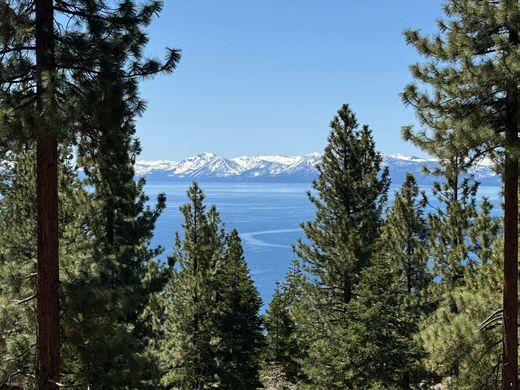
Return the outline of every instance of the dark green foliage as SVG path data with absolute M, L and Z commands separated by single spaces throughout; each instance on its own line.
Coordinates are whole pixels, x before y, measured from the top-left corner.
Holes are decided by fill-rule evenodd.
M 440 162 L 440 168 L 435 174 L 443 176 L 443 182 L 437 182 L 433 184 L 432 192 L 439 205 L 428 217 L 430 228 L 429 238 L 430 256 L 433 263 L 434 276 L 439 277 L 440 285 L 449 292 L 453 287 L 463 285 L 466 272 L 471 272 L 475 266 L 475 260 L 470 258 L 471 244 L 468 240 L 468 233 L 477 215 L 476 202 L 476 194 L 478 186 L 464 170 L 461 166 L 461 159 L 458 155 L 449 160 Z
M 402 359 L 400 367 L 394 367 L 391 373 L 396 381 L 401 383 L 403 388 L 408 388 L 412 385 L 418 385 L 425 374 L 421 364 L 420 359 L 424 353 L 419 343 L 413 342 L 419 329 L 418 324 L 420 319 L 431 311 L 434 306 L 431 296 L 429 295 L 433 280 L 432 274 L 428 268 L 429 253 L 428 248 L 428 227 L 423 216 L 425 207 L 419 196 L 419 188 L 413 175 L 408 174 L 400 190 L 396 193 L 394 201 L 383 226 L 379 243 L 377 256 L 381 257 L 381 266 L 388 266 L 389 278 L 388 283 L 395 289 L 394 294 L 398 295 L 399 302 L 395 308 L 399 323 L 397 336 L 401 341 L 394 351 L 396 359 Z M 378 269 L 372 269 L 377 275 L 368 277 L 377 277 Z M 374 298 L 378 301 L 384 300 L 385 297 Z M 372 294 L 378 293 L 374 290 Z
M 254 389 L 259 386 L 260 347 L 264 344 L 258 311 L 262 303 L 249 275 L 238 234 L 234 231 L 226 236 L 218 212 L 214 206 L 207 210 L 203 202 L 205 196 L 197 184 L 193 184 L 188 191 L 189 203 L 180 208 L 184 216 L 183 238 L 176 234 L 174 254 L 171 260 L 171 275 L 166 290 L 165 307 L 164 338 L 159 353 L 163 370 L 162 385 L 167 388 L 176 388 L 190 390 L 194 388 Z
M 495 245 L 498 232 L 498 223 L 491 218 L 491 206 L 487 200 L 483 200 L 481 212 L 477 212 L 476 195 L 478 186 L 465 171 L 459 156 L 454 156 L 448 160 L 440 161 L 440 167 L 433 173 L 443 176 L 443 182 L 435 182 L 433 186 L 433 195 L 440 206 L 429 214 L 429 256 L 436 281 L 429 290 L 429 298 L 435 311 L 422 318 L 420 323 L 423 348 L 429 353 L 425 360 L 427 368 L 443 378 L 453 386 L 460 378 L 467 377 L 470 362 L 489 372 L 485 365 L 491 363 L 489 356 L 485 356 L 484 338 L 489 336 L 489 332 L 479 333 L 477 320 L 483 321 L 489 313 L 489 301 L 482 299 L 474 288 L 475 281 L 483 277 L 479 274 L 488 269 L 483 266 L 491 261 L 491 248 Z M 477 311 L 479 306 L 483 311 L 478 314 L 467 312 L 471 310 Z M 470 303 L 466 300 L 475 294 L 475 301 Z M 475 347 L 468 347 L 473 342 Z
M 161 252 L 161 248 L 149 249 L 155 223 L 165 206 L 165 197 L 160 195 L 154 208 L 147 205 L 149 200 L 143 191 L 145 180 L 134 181 L 134 163 L 139 150 L 138 142 L 134 137 L 133 115 L 126 96 L 109 94 L 90 120 L 95 121 L 95 128 L 99 133 L 95 139 L 81 139 L 78 162 L 83 166 L 86 176 L 86 184 L 94 188 L 93 198 L 97 208 L 94 230 L 96 257 L 104 266 L 98 286 L 90 286 L 108 300 L 103 305 L 95 304 L 107 309 L 91 334 L 86 333 L 81 341 L 89 346 L 78 345 L 78 359 L 82 359 L 90 366 L 87 383 L 108 385 L 114 380 L 113 386 L 136 384 L 149 379 L 149 373 L 156 371 L 153 361 L 145 358 L 145 348 L 151 329 L 140 317 L 148 302 L 150 295 L 161 290 L 165 278 L 162 272 L 147 273 L 153 259 Z M 126 87 L 124 82 L 114 77 L 106 88 Z M 102 334 L 114 334 L 119 336 L 107 341 Z M 102 85 L 95 90 L 104 97 Z M 80 313 L 84 304 L 76 308 Z M 85 329 L 90 328 L 87 322 Z
M 356 298 L 349 304 L 348 311 L 349 315 L 346 335 L 340 347 L 345 349 L 343 356 L 348 357 L 346 371 L 354 389 L 401 389 L 410 388 L 413 380 L 417 381 L 416 374 L 418 370 L 420 354 L 420 349 L 412 337 L 416 328 L 417 316 L 411 315 L 407 300 L 407 292 L 403 289 L 398 276 L 391 271 L 390 264 L 384 260 L 375 259 L 370 267 L 366 268 L 362 273 L 360 282 L 356 289 Z
M 118 215 L 112 235 L 112 242 L 107 245 L 107 230 L 104 209 L 95 192 L 92 199 L 96 207 L 93 211 L 92 231 L 93 261 L 97 266 L 96 275 L 83 275 L 84 279 L 80 278 L 67 291 L 65 305 L 66 316 L 76 326 L 64 334 L 65 340 L 74 351 L 75 358 L 70 367 L 65 366 L 71 374 L 71 380 L 78 381 L 96 386 L 103 386 L 123 388 L 127 386 L 134 387 L 146 379 L 154 363 L 145 358 L 145 349 L 149 332 L 140 317 L 148 302 L 150 294 L 161 288 L 160 280 L 165 278 L 161 272 L 154 272 L 152 279 L 147 273 L 159 251 L 148 248 L 155 222 L 164 204 L 164 199 L 160 199 L 160 203 L 154 210 L 145 205 L 147 201 L 140 187 L 134 187 L 142 194 L 137 196 L 135 201 L 129 200 L 124 209 L 115 209 Z M 127 194 L 133 196 L 132 191 Z
M 34 350 L 36 339 L 35 317 L 36 259 L 36 244 L 35 240 L 36 224 L 36 207 L 34 201 L 35 176 L 32 168 L 34 160 L 33 154 L 28 153 L 17 156 L 3 156 L 1 188 L 0 213 L 0 331 L 0 348 L 3 352 L 0 358 L 0 384 L 15 384 L 32 386 L 32 381 L 23 376 L 33 373 L 34 357 Z
M 149 373 L 149 360 L 145 359 L 146 333 L 140 330 L 141 322 L 138 318 L 151 292 L 158 288 L 157 282 L 163 275 L 159 270 L 153 278 L 148 277 L 147 268 L 154 268 L 151 259 L 155 252 L 146 248 L 157 214 L 154 210 L 143 209 L 146 198 L 136 205 L 138 226 L 148 226 L 137 234 L 127 233 L 130 240 L 123 247 L 133 267 L 119 261 L 113 256 L 106 256 L 99 242 L 101 209 L 94 193 L 85 191 L 83 182 L 78 179 L 66 154 L 62 154 L 64 159 L 60 165 L 60 200 L 61 310 L 63 379 L 66 383 L 85 384 L 122 388 L 135 388 Z M 1 236 L 0 268 L 3 274 L 0 280 L 1 342 L 3 353 L 0 362 L 0 383 L 32 385 L 36 328 L 34 308 L 36 252 L 35 232 L 36 226 L 35 194 L 34 153 L 29 150 L 19 154 L 5 156 L 2 178 L 1 221 L 3 225 Z M 133 276 L 122 279 L 125 274 Z
M 487 197 L 484 197 L 480 205 L 480 211 L 477 216 L 473 221 L 471 226 L 468 230 L 468 234 L 472 252 L 476 258 L 472 261 L 484 265 L 492 261 L 493 252 L 496 247 L 496 241 L 499 234 L 500 224 L 496 218 L 492 217 L 491 213 L 493 208 Z
M 203 203 L 204 196 L 198 185 L 193 184 L 188 191 L 189 203 L 180 207 L 184 217 L 184 240 L 176 233 L 174 254 L 170 261 L 172 265 L 170 279 L 166 288 L 166 319 L 164 325 L 164 341 L 161 346 L 161 361 L 163 368 L 162 384 L 167 388 L 191 389 L 219 385 L 216 362 L 211 353 L 211 343 L 216 341 L 216 331 L 213 327 L 212 321 L 215 316 L 215 280 L 213 276 L 217 266 L 221 261 L 221 252 L 224 242 L 224 234 L 221 229 L 220 220 L 215 208 L 207 211 Z
M 330 124 L 331 130 L 322 160 L 318 166 L 318 179 L 312 183 L 316 194 L 309 192 L 309 198 L 316 208 L 316 219 L 301 225 L 311 244 L 299 240 L 296 250 L 297 256 L 303 260 L 307 269 L 316 279 L 317 284 L 332 302 L 347 303 L 351 300 L 353 287 L 358 283 L 360 271 L 369 264 L 380 223 L 382 210 L 385 204 L 389 185 L 388 170 L 381 167 L 382 157 L 376 150 L 369 128 L 365 124 L 360 130 L 355 116 L 348 106 L 344 105 Z
M 423 131 L 413 133 L 409 126 L 403 130 L 404 138 L 409 139 L 424 150 L 441 159 L 449 159 L 458 155 L 461 168 L 466 168 L 485 157 L 494 161 L 497 169 L 502 175 L 504 184 L 504 242 L 503 305 L 504 311 L 502 373 L 504 377 L 502 389 L 518 387 L 518 190 L 520 143 L 519 135 L 520 125 L 520 36 L 519 32 L 520 6 L 517 0 L 484 1 L 478 0 L 447 0 L 444 6 L 446 18 L 438 22 L 439 33 L 429 37 L 423 35 L 417 30 L 407 31 L 405 35 L 408 43 L 413 45 L 424 58 L 424 63 L 411 65 L 411 73 L 418 83 L 408 85 L 402 95 L 404 102 L 415 107 L 418 117 L 427 128 Z M 452 269 L 453 274 L 449 276 L 457 286 L 460 281 L 460 270 Z
M 126 95 L 125 107 L 131 106 L 134 113 L 143 111 L 144 105 L 137 95 L 138 81 L 158 73 L 173 71 L 180 57 L 179 51 L 168 49 L 164 62 L 144 57 L 144 49 L 148 41 L 145 29 L 162 9 L 163 1 L 150 0 L 140 3 L 124 0 L 113 1 L 99 0 L 76 1 L 72 2 L 56 1 L 54 11 L 55 40 L 53 48 L 56 70 L 54 74 L 44 75 L 45 92 L 44 97 L 45 115 L 41 117 L 36 107 L 35 88 L 38 70 L 35 64 L 35 2 L 28 0 L 2 1 L 0 3 L 0 43 L 2 47 L 2 59 L 0 63 L 0 145 L 14 147 L 13 140 L 22 143 L 46 133 L 54 135 L 62 142 L 75 140 L 78 135 L 95 139 L 99 129 L 92 117 L 97 118 L 96 109 L 104 106 L 101 102 L 119 89 L 107 75 L 125 79 L 126 85 L 123 91 Z M 92 85 L 101 83 L 104 94 L 95 93 Z M 84 124 L 89 117 L 89 124 Z
M 391 270 L 397 275 L 402 290 L 406 292 L 410 297 L 415 297 L 419 299 L 424 299 L 423 293 L 433 280 L 427 267 L 428 255 L 428 248 L 427 243 L 428 231 L 424 215 L 424 205 L 419 198 L 419 188 L 413 175 L 408 174 L 400 190 L 396 193 L 394 201 L 382 229 L 379 244 L 379 253 L 387 259 Z
M 300 335 L 305 341 L 307 353 L 302 360 L 302 368 L 310 388 L 342 389 L 351 387 L 355 382 L 348 363 L 352 358 L 345 345 L 359 346 L 349 329 L 352 317 L 349 311 L 349 305 L 356 297 L 356 289 L 362 270 L 369 266 L 376 248 L 376 240 L 379 233 L 383 208 L 385 204 L 389 185 L 388 170 L 381 167 L 382 157 L 376 150 L 369 128 L 365 126 L 359 129 L 355 116 L 345 104 L 331 123 L 331 131 L 322 161 L 318 166 L 318 179 L 312 184 L 316 193 L 309 193 L 309 198 L 317 208 L 315 219 L 302 225 L 309 242 L 299 241 L 296 247 L 296 254 L 302 261 L 309 280 L 302 284 L 302 298 L 295 309 L 295 317 L 300 327 Z
M 241 241 L 236 230 L 232 230 L 226 238 L 225 256 L 223 260 L 223 264 L 217 275 L 218 282 L 216 303 L 218 311 L 215 321 L 215 326 L 219 331 L 220 342 L 215 345 L 215 355 L 218 361 L 218 377 L 222 380 L 219 388 L 231 390 L 252 390 L 259 387 L 259 373 L 261 353 L 264 345 L 264 340 L 259 313 L 262 302 L 250 276 L 243 254 Z
M 67 384 L 105 388 L 130 388 L 152 379 L 145 377 L 156 370 L 145 349 L 151 330 L 146 323 L 145 311 L 150 294 L 161 289 L 162 274 L 153 264 L 153 257 L 159 252 L 148 248 L 155 222 L 164 206 L 165 200 L 161 195 L 155 208 L 146 206 L 148 200 L 143 191 L 144 182 L 135 183 L 133 165 L 139 149 L 134 126 L 135 116 L 143 112 L 145 106 L 138 94 L 139 81 L 161 72 L 172 72 L 180 58 L 178 51 L 169 50 L 164 62 L 145 58 L 144 53 L 148 40 L 146 29 L 162 8 L 161 1 L 55 1 L 54 36 L 50 49 L 55 55 L 56 71 L 43 75 L 44 92 L 39 107 L 34 92 L 39 73 L 35 62 L 35 1 L 0 1 L 0 42 L 3 46 L 0 64 L 0 146 L 17 151 L 44 135 L 57 139 L 64 148 L 73 147 L 77 164 L 82 167 L 94 192 L 88 195 L 77 195 L 86 192 L 73 173 L 68 183 L 60 183 L 62 200 L 60 207 L 75 210 L 76 218 L 69 216 L 61 221 L 64 230 L 71 224 L 76 228 L 73 247 L 59 254 L 69 260 L 61 271 L 63 375 L 59 380 Z M 17 235 L 21 245 L 31 249 L 31 241 Z
M 450 389 L 494 389 L 499 386 L 500 332 L 496 316 L 501 304 L 501 285 L 500 281 L 503 262 L 499 249 L 502 242 L 498 240 L 499 224 L 491 216 L 492 207 L 485 198 L 477 215 L 465 224 L 471 226 L 462 234 L 470 259 L 463 272 L 464 276 L 458 285 L 449 284 L 444 280 L 440 280 L 433 290 L 437 300 L 437 309 L 427 317 L 423 318 L 420 324 L 420 334 L 423 345 L 428 354 L 425 360 L 427 367 L 440 376 Z M 488 315 L 491 321 L 487 325 L 483 325 Z
M 286 293 L 286 287 L 277 284 L 271 301 L 264 317 L 264 322 L 267 333 L 267 346 L 265 354 L 266 365 L 265 370 L 275 368 L 283 371 L 285 377 L 290 381 L 296 379 L 299 373 L 299 365 L 295 358 L 300 355 L 300 351 L 296 333 L 296 325 L 294 320 L 291 315 L 291 308 L 289 298 Z
M 2 227 L 0 235 L 0 325 L 0 347 L 3 352 L 0 359 L 0 385 L 5 383 L 33 388 L 34 362 L 36 335 L 35 307 L 36 249 L 36 225 L 34 152 L 31 148 L 17 154 L 10 153 L 3 156 L 0 210 L 0 223 Z M 78 291 L 78 286 L 85 288 L 89 280 L 94 280 L 98 277 L 100 264 L 94 261 L 91 230 L 92 198 L 83 188 L 74 171 L 66 150 L 64 150 L 60 164 L 59 192 L 61 205 L 60 214 L 61 296 L 63 315 L 62 327 L 64 333 L 78 325 L 70 318 L 69 305 L 79 296 L 83 296 L 94 291 Z M 74 359 L 74 355 L 70 354 L 70 344 L 66 343 L 62 346 L 64 360 Z M 104 308 L 98 307 L 98 312 Z
M 499 388 L 500 384 L 501 324 L 501 294 L 502 264 L 500 247 L 503 243 L 499 239 L 495 244 L 495 249 L 491 258 L 487 263 L 476 264 L 475 272 L 466 277 L 464 286 L 456 287 L 450 292 L 452 305 L 448 305 L 445 301 L 432 314 L 421 321 L 420 337 L 423 345 L 428 354 L 425 360 L 428 369 L 440 376 L 448 389 L 467 390 L 493 390 Z
M 297 386 L 288 380 L 282 366 L 273 362 L 267 365 L 264 369 L 262 375 L 262 382 L 264 385 L 263 389 L 268 390 L 296 390 Z
M 504 134 L 507 124 L 508 108 L 519 97 L 511 90 L 517 88 L 520 72 L 519 64 L 520 49 L 517 38 L 520 9 L 517 1 L 446 0 L 444 7 L 446 18 L 438 21 L 439 33 L 427 37 L 418 30 L 409 30 L 405 32 L 406 41 L 415 47 L 424 60 L 411 66 L 411 73 L 417 83 L 407 85 L 402 95 L 404 102 L 415 107 L 419 118 L 431 131 L 413 133 L 410 128 L 405 128 L 404 136 L 432 155 L 445 158 L 460 153 L 465 154 L 464 164 L 470 164 L 484 156 L 493 157 L 505 151 L 500 147 L 505 145 Z

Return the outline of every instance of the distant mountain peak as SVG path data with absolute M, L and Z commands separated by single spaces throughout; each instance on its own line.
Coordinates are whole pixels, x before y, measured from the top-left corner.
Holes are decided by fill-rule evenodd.
M 298 156 L 276 155 L 250 156 L 242 156 L 230 158 L 223 157 L 211 152 L 206 152 L 187 158 L 179 162 L 171 160 L 142 160 L 136 162 L 136 175 L 146 175 L 150 180 L 158 179 L 163 180 L 213 180 L 256 181 L 303 182 L 309 182 L 316 177 L 316 166 L 321 159 L 322 153 L 316 152 Z M 422 169 L 425 165 L 431 167 L 436 164 L 435 160 L 395 153 L 383 156 L 383 164 L 389 167 L 393 184 L 400 184 L 408 172 L 414 173 L 420 184 L 428 184 L 437 178 L 423 174 Z M 486 161 L 474 167 L 471 172 L 484 184 L 498 185 L 499 181 L 490 163 Z

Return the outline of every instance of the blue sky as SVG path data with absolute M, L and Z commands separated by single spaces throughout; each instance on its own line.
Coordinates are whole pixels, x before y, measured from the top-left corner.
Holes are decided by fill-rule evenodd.
M 138 121 L 138 132 L 143 148 L 142 159 L 181 159 L 194 154 L 209 151 L 229 157 L 240 155 L 282 154 L 293 155 L 321 151 L 325 145 L 331 118 L 343 103 L 349 103 L 357 115 L 359 122 L 369 124 L 373 131 L 378 149 L 384 153 L 424 154 L 399 138 L 401 125 L 417 123 L 412 107 L 404 107 L 398 95 L 411 79 L 407 66 L 419 59 L 413 48 L 405 44 L 401 31 L 409 27 L 420 28 L 426 32 L 436 32 L 436 21 L 442 14 L 439 0 L 166 0 L 164 11 L 151 27 L 149 52 L 160 57 L 165 46 L 182 49 L 183 57 L 175 73 L 142 82 L 142 96 L 148 103 L 148 110 Z

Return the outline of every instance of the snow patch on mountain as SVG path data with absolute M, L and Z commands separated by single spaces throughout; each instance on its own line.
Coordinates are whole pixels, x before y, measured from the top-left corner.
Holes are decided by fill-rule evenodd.
M 250 181 L 254 180 L 281 181 L 309 181 L 316 177 L 316 167 L 322 157 L 322 153 L 313 153 L 301 156 L 270 155 L 262 156 L 242 156 L 231 158 L 226 158 L 213 153 L 206 152 L 178 162 L 171 160 L 138 160 L 135 167 L 137 175 L 146 176 L 150 179 L 207 180 L 223 180 Z M 389 168 L 393 184 L 400 184 L 408 172 L 413 173 L 420 184 L 430 184 L 437 178 L 424 174 L 423 167 L 434 168 L 437 160 L 399 154 L 384 155 L 383 164 Z M 498 185 L 500 179 L 493 170 L 491 161 L 483 160 L 471 169 L 471 173 L 484 184 Z

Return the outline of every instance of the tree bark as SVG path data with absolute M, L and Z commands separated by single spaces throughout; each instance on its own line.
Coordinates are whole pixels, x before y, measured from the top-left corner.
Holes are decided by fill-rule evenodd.
M 58 181 L 57 172 L 58 150 L 57 135 L 51 126 L 52 119 L 48 117 L 48 113 L 54 111 L 46 105 L 52 104 L 54 84 L 52 80 L 55 69 L 54 55 L 53 0 L 36 0 L 36 57 L 37 79 L 37 110 L 39 114 L 38 124 L 36 129 L 37 149 L 36 169 L 37 173 L 37 328 L 36 380 L 37 390 L 43 390 L 58 389 L 60 357 L 59 330 L 59 303 L 58 292 L 59 274 L 58 251 Z
M 518 389 L 518 271 L 518 176 L 519 172 L 517 150 L 515 150 L 518 145 L 518 100 L 517 97 L 511 105 L 511 109 L 508 115 L 510 119 L 506 131 L 506 154 L 504 176 L 504 272 L 503 299 L 503 349 L 502 386 L 504 390 Z M 514 95 L 518 97 L 516 90 Z

